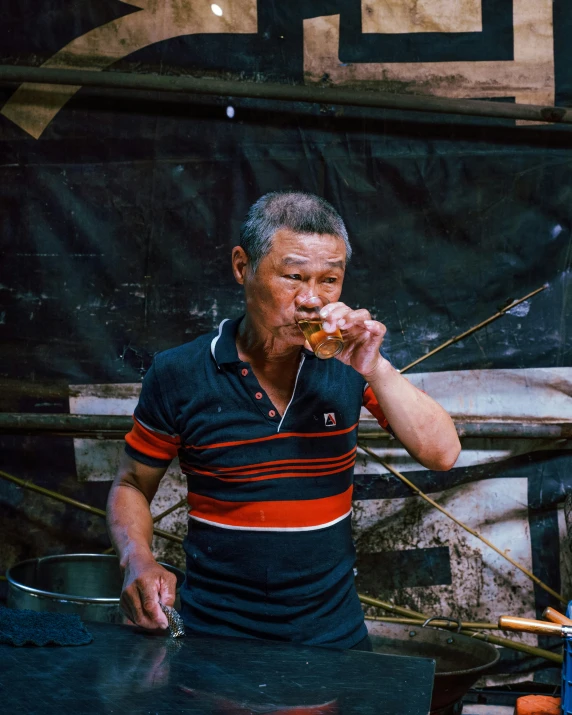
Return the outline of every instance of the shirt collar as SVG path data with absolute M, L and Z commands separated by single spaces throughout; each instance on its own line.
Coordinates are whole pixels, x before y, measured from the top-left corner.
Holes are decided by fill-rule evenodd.
M 219 369 L 222 364 L 240 362 L 236 346 L 236 335 L 239 324 L 243 317 L 234 320 L 226 319 L 219 324 L 218 332 L 211 342 L 211 353 Z
M 234 320 L 226 319 L 220 323 L 217 333 L 211 342 L 211 353 L 219 370 L 222 364 L 238 363 L 241 362 L 236 346 L 236 336 L 238 327 L 244 316 Z M 303 347 L 301 352 L 307 357 L 316 358 L 315 354 L 310 350 Z

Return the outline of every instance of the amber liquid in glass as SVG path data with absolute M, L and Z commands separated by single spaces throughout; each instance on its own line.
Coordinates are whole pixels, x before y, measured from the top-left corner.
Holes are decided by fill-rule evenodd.
M 300 320 L 298 324 L 314 353 L 321 359 L 327 359 L 339 354 L 343 348 L 343 340 L 339 328 L 333 333 L 328 333 L 323 330 L 322 324 L 322 320 L 314 319 L 312 320 Z

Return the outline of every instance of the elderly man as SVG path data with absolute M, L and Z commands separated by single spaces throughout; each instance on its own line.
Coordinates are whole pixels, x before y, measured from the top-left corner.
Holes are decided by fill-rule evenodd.
M 380 349 L 386 329 L 364 309 L 354 310 L 338 300 L 351 250 L 344 222 L 330 204 L 315 195 L 291 192 L 265 194 L 251 208 L 231 257 L 234 277 L 244 288 L 246 312 L 241 318 L 223 321 L 215 332 L 157 355 L 144 381 L 132 432 L 127 436 L 125 463 L 111 490 L 108 507 L 109 530 L 125 576 L 121 605 L 132 621 L 150 630 L 168 625 L 159 604 L 173 605 L 176 579 L 156 563 L 151 551 L 152 523 L 149 505 L 169 464 L 176 454 L 188 479 L 189 529 L 184 543 L 188 574 L 181 590 L 182 614 L 188 630 L 193 634 L 272 639 L 341 648 L 370 648 L 354 581 L 355 552 L 351 536 L 351 498 L 359 415 L 362 404 L 393 433 L 416 460 L 429 469 L 448 470 L 455 462 L 461 449 L 452 420 L 436 402 L 413 386 L 393 368 Z M 314 316 L 319 308 L 327 334 L 341 330 L 344 346 L 336 357 L 322 361 L 309 349 L 297 321 Z

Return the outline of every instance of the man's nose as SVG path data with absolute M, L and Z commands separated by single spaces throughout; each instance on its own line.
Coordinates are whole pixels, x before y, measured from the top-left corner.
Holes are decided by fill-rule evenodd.
M 295 307 L 302 312 L 318 312 L 323 306 L 323 301 L 312 292 L 306 292 L 295 297 Z

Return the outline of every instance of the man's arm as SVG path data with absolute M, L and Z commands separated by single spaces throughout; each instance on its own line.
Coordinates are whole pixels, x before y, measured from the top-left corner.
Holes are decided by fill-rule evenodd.
M 151 551 L 153 527 L 150 505 L 167 467 L 150 467 L 124 455 L 121 469 L 110 490 L 107 507 L 107 519 L 108 531 L 124 574 L 124 581 L 120 604 L 127 616 L 136 624 L 147 629 L 163 629 L 168 627 L 167 619 L 158 604 L 173 606 L 176 593 L 176 577 L 158 564 Z
M 448 413 L 435 401 L 412 384 L 380 356 L 380 361 L 372 372 L 364 376 L 372 390 L 394 434 L 411 456 L 426 468 L 441 471 L 449 470 L 455 463 L 459 455 L 461 448 L 454 424 Z
M 409 453 L 422 465 L 430 469 L 442 471 L 450 469 L 458 458 L 461 447 L 452 419 L 441 406 L 410 383 L 382 357 L 379 351 L 387 328 L 381 323 L 371 319 L 370 313 L 365 309 L 354 310 L 340 302 L 327 305 L 319 313 L 324 320 L 323 328 L 328 332 L 333 332 L 337 328 L 341 329 L 345 347 L 337 358 L 352 367 L 363 376 L 371 388 L 393 432 Z

